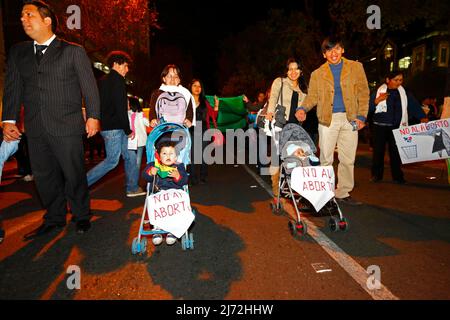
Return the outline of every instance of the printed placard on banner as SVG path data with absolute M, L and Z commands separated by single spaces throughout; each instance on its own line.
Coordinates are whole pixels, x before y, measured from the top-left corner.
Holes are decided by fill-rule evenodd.
M 163 230 L 171 233 L 179 238 L 186 232 L 194 220 L 195 216 L 192 212 L 189 195 L 185 191 L 177 189 L 170 189 L 168 190 L 163 190 L 147 197 L 147 207 L 149 219 L 151 224 L 158 227 Z
M 443 159 L 450 158 L 450 118 L 427 122 L 393 130 L 394 136 L 401 160 L 403 164 L 410 163 Z
M 138 146 L 138 141 L 137 137 L 132 138 L 134 139 L 128 139 L 128 149 L 131 150 L 137 150 Z
M 332 166 L 310 166 L 306 167 L 298 167 L 293 170 L 291 176 L 291 188 L 308 200 L 314 207 L 317 212 L 330 200 L 334 197 L 335 183 L 335 178 L 334 171 Z

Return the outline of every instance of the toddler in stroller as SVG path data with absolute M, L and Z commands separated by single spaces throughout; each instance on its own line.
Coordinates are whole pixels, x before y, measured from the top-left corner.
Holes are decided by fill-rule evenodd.
M 173 245 L 181 237 L 182 250 L 193 249 L 193 234 L 187 230 L 194 220 L 193 212 L 188 201 L 183 207 L 182 214 L 184 214 L 181 226 L 177 225 L 176 231 L 170 232 L 163 230 L 156 223 L 150 222 L 155 215 L 149 213 L 153 206 L 147 202 L 153 197 L 161 198 L 157 195 L 172 193 L 174 196 L 189 200 L 188 191 L 188 175 L 186 171 L 186 165 L 190 163 L 190 152 L 191 144 L 190 135 L 188 129 L 182 125 L 174 123 L 163 122 L 153 129 L 148 137 L 146 146 L 147 164 L 142 175 L 147 182 L 147 194 L 140 225 L 138 236 L 133 239 L 132 248 L 132 254 L 145 253 L 147 245 L 147 240 L 146 236 L 152 236 L 152 241 L 154 245 L 160 245 L 163 241 L 163 235 L 166 235 L 166 244 Z M 177 204 L 169 204 L 173 209 L 173 213 L 178 213 L 181 211 L 174 207 Z M 168 216 L 172 215 L 168 211 Z M 167 230 L 170 229 L 168 225 Z
M 182 189 L 188 182 L 188 176 L 183 163 L 177 163 L 177 155 L 174 142 L 170 141 L 162 141 L 157 147 L 157 151 L 155 155 L 155 161 L 150 162 L 146 167 L 143 173 L 143 177 L 152 187 L 152 193 L 162 190 L 175 189 Z M 152 241 L 154 245 L 161 245 L 163 238 L 161 234 L 157 233 L 153 235 Z M 176 237 L 169 232 L 166 236 L 166 243 L 169 245 L 173 245 L 176 241 Z M 155 230 L 160 230 L 159 226 L 154 226 Z
M 292 189 L 292 173 L 295 168 L 302 167 L 320 166 L 319 159 L 315 156 L 316 148 L 312 140 L 306 131 L 299 125 L 290 123 L 286 125 L 281 132 L 279 140 L 280 159 L 281 161 L 278 185 L 278 193 L 276 201 L 271 204 L 272 212 L 277 215 L 281 215 L 285 211 L 280 201 L 280 197 L 291 198 L 295 209 L 295 213 L 286 210 L 290 217 L 288 226 L 291 233 L 294 237 L 299 238 L 307 233 L 307 224 L 302 220 L 300 211 L 315 211 L 308 200 Z M 341 211 L 334 197 L 323 206 L 319 213 L 330 215 L 330 219 L 329 224 L 332 231 L 342 230 L 344 231 L 348 229 L 348 222 L 343 216 Z

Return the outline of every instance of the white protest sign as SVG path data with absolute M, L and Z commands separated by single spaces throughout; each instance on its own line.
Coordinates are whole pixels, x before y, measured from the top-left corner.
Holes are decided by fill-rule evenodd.
M 450 158 L 450 127 L 449 129 L 450 118 L 448 118 L 410 126 L 393 130 L 394 137 L 397 145 L 401 160 L 403 164 L 424 161 L 436 160 Z
M 293 170 L 291 174 L 291 188 L 308 200 L 314 207 L 317 212 L 330 200 L 334 197 L 335 183 L 335 178 L 334 171 L 332 166 L 310 166 L 306 167 L 298 167 Z
M 191 208 L 189 195 L 185 191 L 177 189 L 170 189 L 168 190 L 163 190 L 157 193 L 148 196 L 147 201 L 148 215 L 151 224 L 163 230 L 171 233 L 179 238 L 186 232 L 194 220 L 194 215 Z

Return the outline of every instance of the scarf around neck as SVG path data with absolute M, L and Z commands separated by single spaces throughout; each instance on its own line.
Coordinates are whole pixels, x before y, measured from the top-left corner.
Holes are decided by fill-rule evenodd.
M 408 126 L 408 117 L 407 108 L 408 104 L 407 95 L 405 89 L 401 86 L 399 86 L 398 89 L 400 95 L 402 110 L 402 115 L 400 125 L 400 127 L 404 127 Z M 376 106 L 375 114 L 376 113 L 388 112 L 387 111 L 387 99 L 382 101 Z M 377 98 L 379 97 L 381 93 L 386 93 L 387 91 L 387 86 L 388 85 L 384 84 L 378 88 L 376 95 L 376 99 Z

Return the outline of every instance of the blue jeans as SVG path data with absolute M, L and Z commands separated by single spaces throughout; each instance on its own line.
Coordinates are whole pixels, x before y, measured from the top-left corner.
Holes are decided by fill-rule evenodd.
M 99 180 L 118 165 L 121 155 L 123 159 L 125 167 L 126 187 L 126 192 L 134 192 L 138 190 L 137 181 L 135 182 L 133 177 L 136 164 L 130 159 L 128 151 L 128 138 L 122 129 L 117 130 L 111 130 L 101 131 L 101 134 L 104 140 L 105 144 L 106 158 L 87 173 L 87 181 L 89 187 Z
M 129 174 L 129 186 L 131 190 L 135 191 L 137 190 L 139 186 L 138 184 L 139 180 L 141 163 L 144 147 L 138 147 L 137 150 L 132 150 L 128 149 L 128 156 L 130 160 L 131 166 Z
M 2 141 L 0 148 L 0 181 L 1 183 L 2 172 L 4 164 L 9 158 L 11 156 L 18 150 L 19 140 L 15 140 L 10 142 Z

